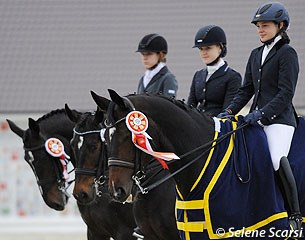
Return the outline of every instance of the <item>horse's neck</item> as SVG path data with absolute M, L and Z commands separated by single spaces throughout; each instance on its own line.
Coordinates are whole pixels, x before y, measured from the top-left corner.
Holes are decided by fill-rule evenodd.
M 174 177 L 178 188 L 184 197 L 189 193 L 194 184 L 198 178 L 208 156 L 209 151 L 206 149 L 209 147 L 205 147 L 205 148 L 188 155 L 189 152 L 199 147 L 204 145 L 213 140 L 214 136 L 214 125 L 213 121 L 207 120 L 205 122 L 204 120 L 200 129 L 195 129 L 191 134 L 192 128 L 189 128 L 190 133 L 179 137 L 175 139 L 178 143 L 180 155 L 185 156 L 180 159 L 175 161 L 171 166 L 170 171 L 173 173 L 178 170 L 182 168 L 191 161 L 195 161 L 191 165 L 186 168 L 176 175 Z M 183 146 L 181 145 L 181 141 L 183 142 Z
M 64 114 L 58 114 L 53 116 L 46 119 L 41 120 L 39 123 L 42 132 L 43 132 L 48 135 L 57 135 L 62 137 L 65 138 L 70 141 L 73 135 L 73 129 L 75 124 Z

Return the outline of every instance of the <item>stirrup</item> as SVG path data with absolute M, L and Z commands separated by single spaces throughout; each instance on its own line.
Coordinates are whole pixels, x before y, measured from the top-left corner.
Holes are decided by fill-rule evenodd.
M 296 232 L 295 236 L 299 236 L 297 237 L 291 237 L 287 239 L 292 240 L 296 240 L 304 236 L 302 232 L 302 222 L 303 218 L 302 218 L 301 214 L 293 214 L 295 215 L 291 215 L 288 219 L 291 232 L 292 231 L 296 231 Z
M 288 219 L 291 230 L 296 230 L 300 231 L 301 230 L 302 222 L 303 219 L 301 215 L 299 214 L 293 214 L 295 215 L 291 215 Z
M 132 236 L 136 237 L 138 239 L 144 239 L 144 236 L 142 232 L 139 227 L 135 227 L 137 228 L 134 228 L 134 232 L 133 232 Z

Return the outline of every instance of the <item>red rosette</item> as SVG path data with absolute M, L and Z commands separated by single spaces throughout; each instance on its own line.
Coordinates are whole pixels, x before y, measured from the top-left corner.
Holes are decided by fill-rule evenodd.
M 64 155 L 64 146 L 62 142 L 59 139 L 55 138 L 49 138 L 45 143 L 45 147 L 47 152 L 52 156 L 55 157 L 59 157 L 63 155 Z
M 131 111 L 126 117 L 126 124 L 129 130 L 134 133 L 137 134 L 143 133 L 147 130 L 148 126 L 148 120 L 144 113 L 143 113 L 139 111 Z

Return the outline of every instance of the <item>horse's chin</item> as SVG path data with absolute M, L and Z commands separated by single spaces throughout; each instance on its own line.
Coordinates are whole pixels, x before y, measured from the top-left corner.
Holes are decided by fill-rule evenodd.
M 97 202 L 97 195 L 93 191 L 89 193 L 87 192 L 81 192 L 80 194 L 74 193 L 73 194 L 74 198 L 77 200 L 77 204 L 84 205 L 91 205 Z
M 93 205 L 97 203 L 97 197 L 96 195 L 92 198 L 88 199 L 84 201 L 85 200 L 77 200 L 77 204 L 80 205 L 85 205 L 89 206 Z
M 62 211 L 64 210 L 66 205 L 68 201 L 68 197 L 64 194 L 63 194 L 57 199 L 44 199 L 44 200 L 48 207 L 49 207 L 57 211 Z

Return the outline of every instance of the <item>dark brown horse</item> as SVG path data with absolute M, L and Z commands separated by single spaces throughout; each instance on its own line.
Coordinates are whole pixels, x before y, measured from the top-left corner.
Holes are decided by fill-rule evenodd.
M 45 143 L 49 138 L 54 138 L 58 139 L 63 143 L 66 154 L 70 156 L 71 163 L 75 166 L 75 159 L 70 147 L 70 141 L 73 135 L 73 129 L 75 125 L 67 116 L 64 109 L 53 111 L 43 116 L 36 121 L 29 117 L 29 129 L 23 130 L 10 120 L 7 120 L 12 131 L 22 138 L 24 146 L 25 155 L 25 159 L 32 169 L 36 177 L 43 198 L 46 204 L 51 208 L 60 211 L 64 209 L 68 199 L 68 195 L 66 192 L 67 183 L 64 177 L 61 164 L 58 157 L 51 156 L 46 150 Z M 122 225 L 122 215 L 126 215 L 125 211 L 119 212 L 117 207 L 111 200 L 108 195 L 103 195 L 95 200 L 95 202 L 89 205 L 77 203 L 82 217 L 87 226 L 87 236 L 88 240 L 109 240 L 111 236 L 116 239 L 136 239 L 131 237 L 133 230 L 134 224 L 131 220 L 127 225 Z
M 55 110 L 43 116 L 36 121 L 29 117 L 28 123 L 29 129 L 24 130 L 17 126 L 14 122 L 7 120 L 10 127 L 13 132 L 22 138 L 24 151 L 24 158 L 31 168 L 35 176 L 44 201 L 51 208 L 60 211 L 64 209 L 68 199 L 68 195 L 66 189 L 66 185 L 67 183 L 63 175 L 62 166 L 58 157 L 54 157 L 47 153 L 45 146 L 45 142 L 51 137 L 59 139 L 65 146 L 65 152 L 70 156 L 71 154 L 69 142 L 72 137 L 72 130 L 74 126 L 73 122 L 69 120 L 65 114 L 64 110 Z
M 105 152 L 107 149 L 105 145 L 103 131 L 105 128 L 103 113 L 98 110 L 92 114 L 88 113 L 77 116 L 77 114 L 69 114 L 69 110 L 66 109 L 71 119 L 77 120 L 72 146 L 77 155 L 81 156 L 80 162 L 87 173 L 95 176 L 79 176 L 79 187 L 74 189 L 74 194 L 84 202 L 92 202 L 96 197 L 97 193 L 95 181 L 103 176 L 102 171 L 98 169 L 106 165 L 101 162 L 101 159 L 107 160 Z M 158 188 L 151 191 L 147 194 L 143 194 L 135 190 L 135 185 L 132 186 L 133 190 L 133 200 L 129 194 L 129 201 L 133 201 L 133 211 L 136 222 L 141 231 L 146 239 L 150 240 L 163 239 L 180 239 L 178 233 L 174 216 L 175 193 L 174 188 L 174 181 L 170 180 Z M 153 165 L 141 180 L 150 183 L 152 179 L 155 181 L 162 178 L 167 175 L 158 165 Z M 104 102 L 104 108 L 108 108 L 109 100 Z M 93 97 L 97 97 L 97 95 L 92 93 Z M 150 208 L 153 203 L 154 208 Z
M 94 97 L 99 108 L 107 110 L 107 127 L 106 136 L 108 147 L 109 181 L 110 191 L 113 197 L 120 201 L 125 201 L 131 192 L 135 181 L 139 180 L 137 173 L 140 169 L 144 175 L 153 163 L 146 153 L 156 157 L 163 165 L 167 165 L 177 185 L 177 216 L 181 239 L 211 239 L 220 238 L 243 239 L 240 235 L 244 229 L 247 233 L 258 234 L 259 239 L 276 238 L 273 229 L 277 231 L 277 237 L 284 239 L 287 235 L 283 234 L 289 232 L 289 225 L 283 199 L 277 186 L 265 136 L 260 127 L 247 127 L 244 132 L 239 130 L 245 128 L 242 118 L 238 118 L 238 122 L 225 121 L 221 122 L 203 116 L 195 110 L 187 106 L 183 102 L 159 96 L 145 95 L 130 95 L 126 97 L 122 97 L 110 89 L 110 94 L 112 101 L 106 109 L 105 98 L 101 97 Z M 144 192 L 161 187 L 168 178 L 166 177 L 149 185 L 139 184 Z M 174 153 L 180 157 L 169 162 L 167 158 L 168 153 Z M 295 171 L 300 171 L 303 165 L 298 165 Z M 237 144 L 237 140 L 243 143 L 241 148 Z M 139 156 L 138 147 L 144 151 Z M 258 158 L 254 158 L 259 153 L 263 154 Z M 164 190 L 163 197 L 168 194 Z M 301 203 L 304 197 L 300 195 Z M 148 148 L 147 142 L 151 143 Z
M 65 109 L 68 117 L 75 123 L 73 139 L 71 139 L 71 145 L 75 158 L 75 184 L 73 192 L 74 197 L 76 198 L 80 209 L 89 207 L 97 204 L 102 207 L 93 214 L 100 215 L 99 219 L 95 222 L 96 228 L 104 231 L 108 231 L 111 236 L 115 239 L 122 240 L 135 239 L 133 236 L 133 230 L 136 226 L 132 211 L 132 204 L 122 204 L 112 200 L 111 196 L 109 194 L 107 185 L 108 173 L 108 169 L 105 155 L 106 151 L 105 146 L 102 140 L 104 114 L 101 111 L 80 113 L 81 112 L 73 111 L 65 104 Z

